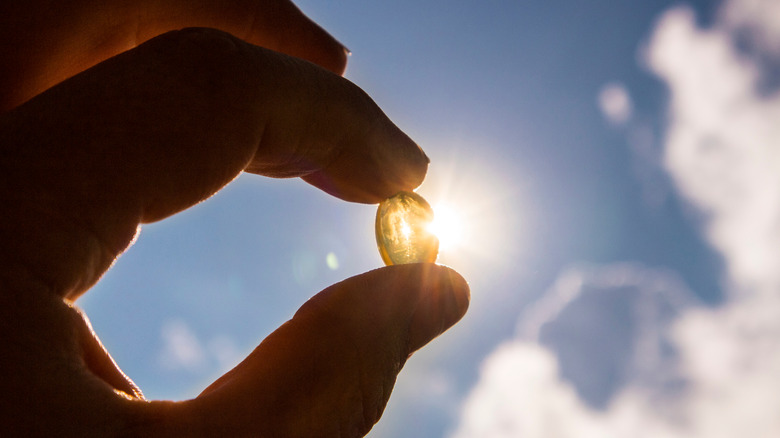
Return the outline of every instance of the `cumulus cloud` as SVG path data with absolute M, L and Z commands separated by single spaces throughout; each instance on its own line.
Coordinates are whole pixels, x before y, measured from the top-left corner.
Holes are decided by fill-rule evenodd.
M 595 408 L 603 408 L 608 405 L 618 389 L 626 384 L 643 387 L 646 392 L 671 390 L 680 383 L 676 372 L 676 353 L 669 335 L 669 327 L 683 312 L 699 302 L 674 273 L 664 270 L 648 269 L 636 264 L 622 263 L 608 266 L 572 269 L 560 276 L 559 280 L 530 311 L 527 318 L 521 317 L 520 339 L 536 342 L 550 350 L 557 359 L 560 377 L 572 384 L 580 398 Z
M 599 91 L 598 100 L 599 107 L 607 120 L 616 125 L 621 125 L 627 122 L 631 117 L 633 113 L 633 105 L 628 91 L 625 86 L 619 83 L 608 83 Z
M 463 404 L 460 423 L 451 438 L 548 438 L 552 437 L 721 438 L 740 436 L 774 438 L 780 430 L 777 414 L 780 402 L 776 389 L 780 386 L 780 355 L 771 352 L 780 350 L 777 311 L 780 304 L 754 298 L 717 309 L 701 308 L 688 289 L 673 273 L 632 264 L 617 264 L 608 266 L 571 269 L 562 274 L 547 294 L 521 318 L 517 337 L 504 343 L 486 359 L 481 368 L 479 381 Z
M 690 431 L 689 436 L 723 438 L 738 436 L 763 437 L 767 438 L 780 436 L 780 391 L 780 298 L 776 295 L 750 294 L 718 310 L 699 310 L 686 315 L 677 326 L 678 343 L 683 357 L 682 363 L 684 374 L 691 377 L 691 387 L 682 400 L 686 422 Z
M 722 29 L 700 30 L 695 27 L 693 13 L 686 9 L 676 9 L 666 15 L 659 24 L 648 53 L 650 66 L 665 80 L 671 92 L 669 113 L 671 121 L 666 133 L 665 164 L 681 194 L 705 215 L 705 232 L 709 240 L 728 260 L 729 274 L 739 288 L 774 289 L 780 282 L 780 235 L 780 149 L 780 94 L 761 96 L 756 89 L 760 74 L 757 66 L 744 58 L 735 50 L 732 35 Z
M 677 295 L 658 291 L 685 290 L 666 273 L 622 265 L 597 269 L 587 274 L 580 270 L 565 272 L 542 300 L 522 318 L 518 337 L 507 342 L 484 361 L 480 379 L 463 405 L 463 415 L 453 437 L 687 437 L 714 438 L 742 436 L 780 437 L 780 275 L 780 93 L 760 89 L 767 57 L 780 61 L 780 3 L 773 0 L 733 0 L 725 2 L 715 26 L 705 29 L 698 28 L 693 11 L 682 6 L 667 11 L 658 21 L 649 43 L 646 63 L 668 85 L 670 96 L 662 162 L 681 197 L 702 214 L 702 234 L 726 261 L 727 300 L 717 308 L 708 308 L 669 298 Z M 750 40 L 754 57 L 746 57 L 738 48 L 746 35 Z M 615 271 L 622 266 L 628 280 L 619 288 Z M 592 393 L 587 384 L 595 382 L 595 388 L 611 388 L 607 394 Z M 572 338 L 581 348 L 565 345 Z M 598 349 L 599 338 L 610 347 Z M 666 286 L 653 288 L 660 277 Z M 643 316 L 635 314 L 640 308 L 649 313 Z M 649 304 L 637 297 L 651 296 Z M 606 302 L 593 297 L 611 296 Z M 613 302 L 619 296 L 625 304 Z
M 546 350 L 532 343 L 514 341 L 502 345 L 486 360 L 482 367 L 480 380 L 465 403 L 459 429 L 452 438 L 490 437 L 495 438 L 532 437 L 562 437 L 575 436 L 584 437 L 593 436 L 589 431 L 597 423 L 595 413 L 584 406 L 572 388 L 558 378 L 555 358 Z
M 454 438 L 489 437 L 602 437 L 628 429 L 627 418 L 641 414 L 647 418 L 663 416 L 670 405 L 655 405 L 649 402 L 679 391 L 685 384 L 679 365 L 679 355 L 672 345 L 673 321 L 698 302 L 674 273 L 625 263 L 602 267 L 578 267 L 565 272 L 539 302 L 520 319 L 517 338 L 505 343 L 487 359 L 482 368 L 480 380 L 464 404 L 460 425 Z M 661 428 L 655 428 L 646 435 L 628 434 L 632 436 L 653 436 Z M 620 415 L 613 413 L 617 406 L 621 411 Z
M 780 55 L 780 3 L 775 0 L 744 0 L 727 2 L 721 11 L 721 19 L 724 26 L 732 33 L 743 33 L 755 44 L 759 46 L 760 50 L 767 51 L 774 55 Z

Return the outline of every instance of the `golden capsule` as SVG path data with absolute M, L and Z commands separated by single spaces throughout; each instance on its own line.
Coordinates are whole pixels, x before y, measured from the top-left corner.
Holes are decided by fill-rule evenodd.
M 381 202 L 378 207 L 375 225 L 376 238 L 379 251 L 383 261 L 387 265 L 428 262 L 434 262 L 438 256 L 439 241 L 437 237 L 429 231 L 429 226 L 433 220 L 434 214 L 432 209 L 425 199 L 413 192 L 401 192 Z

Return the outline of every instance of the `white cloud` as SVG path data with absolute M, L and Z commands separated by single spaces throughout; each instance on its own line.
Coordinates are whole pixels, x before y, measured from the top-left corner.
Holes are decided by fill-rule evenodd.
M 754 295 L 717 310 L 694 305 L 685 286 L 672 274 L 627 263 L 598 268 L 574 269 L 564 272 L 543 300 L 529 310 L 528 318 L 522 318 L 517 339 L 505 342 L 483 362 L 479 380 L 461 407 L 460 423 L 451 438 L 547 438 L 551 437 L 724 438 L 739 436 L 770 438 L 780 434 L 780 392 L 780 298 L 770 302 L 762 295 Z M 587 391 L 595 381 L 600 389 L 609 388 L 609 378 L 615 379 L 620 385 L 604 400 L 602 394 Z
M 560 381 L 557 375 L 556 361 L 549 351 L 531 343 L 512 341 L 501 346 L 483 363 L 480 381 L 465 404 L 459 429 L 452 438 L 469 438 L 474 437 L 497 438 L 524 437 L 532 438 L 541 437 L 594 436 L 587 432 L 595 425 L 594 413 L 585 407 L 570 386 Z
M 608 83 L 600 91 L 598 97 L 598 104 L 604 116 L 612 123 L 617 125 L 621 125 L 627 122 L 631 117 L 633 113 L 633 105 L 628 91 L 623 84 L 616 83 Z
M 231 338 L 223 335 L 213 337 L 207 342 L 201 341 L 189 325 L 181 319 L 170 319 L 162 325 L 160 334 L 163 345 L 159 355 L 159 363 L 163 368 L 174 371 L 184 370 L 194 373 L 201 373 L 211 370 L 216 366 L 218 371 L 225 372 L 235 366 L 240 361 L 241 356 L 235 343 Z
M 648 418 L 664 417 L 667 405 L 655 406 L 650 402 L 673 392 L 682 385 L 679 359 L 671 345 L 673 321 L 697 302 L 684 285 L 672 272 L 648 269 L 635 264 L 624 263 L 603 267 L 587 267 L 573 268 L 562 274 L 545 296 L 520 319 L 517 339 L 507 342 L 490 355 L 483 365 L 479 382 L 465 402 L 460 426 L 454 438 L 486 437 L 589 437 L 626 436 L 636 415 Z M 654 427 L 628 436 L 663 436 L 659 432 L 666 429 L 664 422 L 654 422 Z
M 724 26 L 733 33 L 745 32 L 755 45 L 756 43 L 762 49 L 776 55 L 780 55 L 780 3 L 776 0 L 744 0 L 727 2 L 721 10 L 721 19 Z
M 571 385 L 560 378 L 557 373 L 557 361 L 549 351 L 533 343 L 521 341 L 510 341 L 499 347 L 483 364 L 480 381 L 463 405 L 463 413 L 458 430 L 452 434 L 450 438 L 617 438 L 621 437 L 644 438 L 682 438 L 688 436 L 681 429 L 665 419 L 676 406 L 669 404 L 664 406 L 636 389 L 624 391 L 608 411 L 594 410 L 580 399 Z
M 574 385 L 581 397 L 594 407 L 605 407 L 619 388 L 626 383 L 643 388 L 644 392 L 666 391 L 680 383 L 676 371 L 676 355 L 671 346 L 670 325 L 685 311 L 699 302 L 677 276 L 670 271 L 648 269 L 636 264 L 620 263 L 603 267 L 582 267 L 566 271 L 555 284 L 536 305 L 531 307 L 527 318 L 521 316 L 520 339 L 537 342 L 551 351 L 558 360 L 560 376 Z
M 620 360 L 620 349 L 596 350 L 603 360 L 594 360 L 583 353 L 593 354 L 593 333 L 610 333 L 595 326 L 632 327 L 621 320 L 632 311 L 582 306 L 574 313 L 579 299 L 615 289 L 617 275 L 604 268 L 585 275 L 576 270 L 563 274 L 546 297 L 521 322 L 520 337 L 503 345 L 486 359 L 478 382 L 463 405 L 462 419 L 453 437 L 666 437 L 722 438 L 740 436 L 768 438 L 780 436 L 780 184 L 780 94 L 758 91 L 763 67 L 751 59 L 780 58 L 780 3 L 774 0 L 730 0 L 723 5 L 718 23 L 709 29 L 698 29 L 691 9 L 672 8 L 659 19 L 647 49 L 649 67 L 668 84 L 671 97 L 664 151 L 664 164 L 682 198 L 704 214 L 702 234 L 726 260 L 727 302 L 716 309 L 680 307 L 677 318 L 647 318 L 644 327 L 627 334 L 629 358 Z M 597 408 L 579 386 L 605 370 L 624 379 L 603 407 Z M 587 344 L 581 352 L 544 338 L 545 326 L 565 326 L 564 332 Z M 634 267 L 628 277 L 636 289 L 649 290 L 657 272 Z M 745 58 L 737 48 L 736 39 L 748 35 L 759 58 Z M 647 345 L 672 349 L 672 355 L 647 356 Z M 566 372 L 566 368 L 579 361 L 595 373 Z M 621 336 L 605 338 L 604 343 L 619 344 Z
M 197 337 L 186 323 L 178 319 L 168 321 L 161 327 L 161 337 L 163 344 L 163 349 L 160 355 L 161 364 L 165 367 L 174 370 L 179 369 L 183 369 L 191 371 L 196 371 L 204 366 L 206 362 L 206 354 L 204 349 Z
M 752 294 L 717 310 L 701 310 L 687 315 L 680 322 L 677 328 L 679 343 L 683 357 L 684 372 L 692 378 L 692 386 L 684 401 L 687 418 L 696 437 L 724 438 L 738 436 L 763 437 L 767 438 L 780 436 L 780 390 L 780 298 L 776 295 Z
M 721 28 L 701 31 L 695 27 L 693 14 L 688 9 L 676 9 L 666 14 L 658 26 L 649 51 L 649 64 L 667 83 L 671 92 L 670 119 L 666 141 L 665 164 L 682 195 L 705 214 L 707 239 L 727 258 L 730 276 L 738 288 L 773 289 L 780 283 L 780 223 L 777 219 L 780 209 L 780 95 L 762 96 L 756 90 L 759 74 L 757 67 L 743 58 L 735 51 L 730 34 Z

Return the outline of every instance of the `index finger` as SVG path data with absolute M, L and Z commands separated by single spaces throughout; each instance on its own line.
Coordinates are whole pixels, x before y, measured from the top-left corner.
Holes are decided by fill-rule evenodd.
M 162 219 L 209 197 L 244 170 L 275 177 L 301 177 L 328 192 L 349 201 L 374 203 L 400 190 L 411 190 L 422 182 L 427 169 L 427 158 L 412 140 L 400 131 L 362 90 L 345 79 L 305 61 L 245 43 L 225 33 L 203 28 L 168 33 L 107 61 L 56 86 L 0 118 L 0 173 L 5 177 L 1 186 L 0 216 L 5 220 L 0 235 L 9 258 L 6 262 L 35 268 L 37 276 L 65 296 L 77 296 L 92 285 L 131 241 L 139 223 Z

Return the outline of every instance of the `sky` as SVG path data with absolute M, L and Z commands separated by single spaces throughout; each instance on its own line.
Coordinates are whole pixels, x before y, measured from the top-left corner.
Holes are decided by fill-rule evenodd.
M 461 221 L 461 242 L 443 251 L 439 260 L 461 272 L 471 285 L 472 306 L 462 322 L 413 356 L 400 374 L 386 413 L 368 436 L 376 438 L 696 437 L 780 437 L 780 192 L 780 2 L 773 0 L 733 0 L 696 2 L 577 0 L 335 2 L 304 0 L 297 5 L 352 50 L 346 76 L 374 98 L 393 121 L 421 145 L 432 160 L 427 179 L 418 191 L 435 207 L 445 203 Z M 373 237 L 374 206 L 339 202 L 299 180 L 271 180 L 242 176 L 213 198 L 171 219 L 145 226 L 139 239 L 80 303 L 118 364 L 150 398 L 187 399 L 232 367 L 311 296 L 328 285 L 382 265 Z

